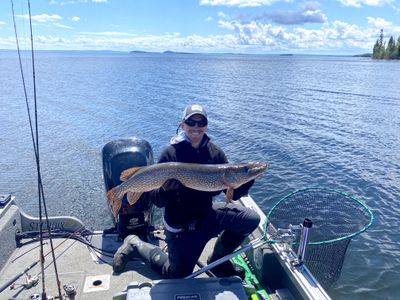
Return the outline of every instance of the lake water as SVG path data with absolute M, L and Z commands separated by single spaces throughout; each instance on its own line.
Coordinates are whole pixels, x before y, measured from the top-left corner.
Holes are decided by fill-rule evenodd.
M 367 232 L 353 239 L 348 250 L 341 280 L 328 292 L 335 299 L 396 299 L 400 291 L 400 217 L 400 82 L 400 61 L 373 61 L 367 58 L 316 56 L 292 56 L 151 54 L 68 52 L 36 52 L 36 71 L 41 161 L 47 207 L 50 214 L 74 215 L 96 229 L 112 226 L 112 219 L 105 202 L 102 174 L 101 150 L 104 144 L 114 139 L 134 136 L 146 139 L 152 146 L 156 159 L 175 131 L 184 106 L 196 102 L 205 105 L 209 112 L 209 133 L 215 142 L 223 148 L 231 162 L 261 160 L 270 164 L 270 169 L 253 186 L 251 193 L 266 214 L 274 203 L 297 188 L 321 186 L 350 193 L 365 202 L 374 211 L 375 223 Z M 0 51 L 0 140 L 1 144 L 0 167 L 0 193 L 13 193 L 24 210 L 37 215 L 37 192 L 34 159 L 25 102 L 16 52 Z M 22 59 L 26 76 L 28 96 L 32 98 L 32 90 L 29 55 L 24 54 Z

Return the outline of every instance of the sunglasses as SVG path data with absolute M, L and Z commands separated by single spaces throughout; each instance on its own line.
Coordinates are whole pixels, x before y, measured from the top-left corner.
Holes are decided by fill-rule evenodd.
M 189 126 L 192 127 L 193 127 L 197 124 L 198 127 L 203 127 L 207 126 L 208 122 L 207 123 L 207 119 L 202 119 L 198 121 L 194 120 L 189 118 L 190 119 L 185 120 L 184 123 Z

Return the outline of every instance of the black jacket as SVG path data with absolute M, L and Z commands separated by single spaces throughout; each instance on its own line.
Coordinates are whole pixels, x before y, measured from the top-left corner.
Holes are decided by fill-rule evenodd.
M 182 186 L 179 190 L 173 191 L 166 191 L 162 188 L 151 192 L 151 200 L 157 207 L 165 207 L 164 216 L 167 223 L 172 227 L 181 228 L 194 221 L 200 221 L 212 207 L 212 198 L 222 192 L 207 192 L 192 189 Z M 228 163 L 225 153 L 218 146 L 211 142 L 209 137 L 205 134 L 199 148 L 197 149 L 193 148 L 189 142 L 183 141 L 166 147 L 162 152 L 159 159 L 158 163 L 169 162 L 180 162 L 206 164 L 219 164 Z M 254 181 L 243 185 L 234 191 L 233 199 L 238 199 L 248 191 Z

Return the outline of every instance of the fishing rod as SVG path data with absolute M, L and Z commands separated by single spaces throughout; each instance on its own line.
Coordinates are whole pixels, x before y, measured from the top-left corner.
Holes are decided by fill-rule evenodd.
M 21 277 L 25 274 L 31 269 L 37 265 L 41 260 L 40 259 L 34 262 L 29 266 L 21 272 L 15 276 L 4 283 L 0 288 L 0 293 L 4 291 L 4 290 L 10 286 Z
M 251 249 L 255 249 L 262 246 L 266 244 L 272 244 L 281 242 L 283 240 L 280 238 L 276 239 L 268 238 L 267 235 L 267 228 L 269 223 L 268 218 L 264 223 L 263 228 L 263 232 L 262 236 L 251 241 L 247 244 L 243 246 L 239 249 L 231 253 L 226 255 L 211 263 L 206 266 L 200 266 L 200 269 L 198 271 L 194 272 L 186 277 L 184 278 L 187 279 L 194 278 L 203 273 L 207 273 L 213 268 L 229 260 L 234 257 L 247 251 Z
M 261 238 L 257 238 L 241 248 L 211 263 L 206 266 L 195 272 L 194 272 L 186 277 L 184 278 L 187 279 L 194 278 L 203 273 L 208 271 L 217 266 L 240 254 L 245 252 L 251 249 L 254 249 L 268 243 L 275 243 L 275 241 L 264 240 Z
M 34 50 L 33 39 L 32 18 L 31 11 L 30 0 L 27 0 L 29 15 L 30 37 L 32 68 L 33 93 L 35 124 L 35 135 L 34 135 L 30 111 L 26 89 L 25 80 L 23 72 L 20 50 L 15 18 L 14 5 L 13 0 L 10 0 L 11 2 L 12 13 L 14 25 L 14 29 L 19 60 L 20 70 L 24 88 L 25 101 L 26 103 L 31 134 L 35 157 L 37 171 L 38 181 L 39 216 L 40 257 L 42 274 L 42 299 L 46 299 L 44 265 L 43 242 L 42 205 L 44 209 L 47 228 L 48 231 L 54 265 L 56 278 L 58 288 L 59 298 L 62 299 L 60 282 L 55 257 L 53 244 L 52 242 L 47 210 L 42 181 L 40 168 L 39 147 L 39 132 L 38 127 L 37 104 L 36 79 Z
M 42 257 L 34 262 L 29 266 L 21 272 L 17 274 L 17 275 L 10 279 L 0 287 L 0 293 L 4 291 L 6 288 L 10 286 L 21 277 L 34 267 L 40 262 L 42 261 Z M 84 226 L 79 227 L 75 232 L 70 233 L 70 235 L 68 236 L 53 249 L 52 249 L 46 253 L 43 257 L 44 258 L 50 254 L 51 253 L 53 254 L 55 249 L 59 248 L 62 245 L 68 240 L 73 238 Z M 50 263 L 43 269 L 47 269 L 50 265 L 52 263 Z M 53 261 L 54 263 L 55 265 L 55 261 Z M 58 298 L 61 299 L 63 298 Z

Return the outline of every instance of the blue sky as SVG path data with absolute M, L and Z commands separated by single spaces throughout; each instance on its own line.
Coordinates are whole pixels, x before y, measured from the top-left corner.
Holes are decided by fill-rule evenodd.
M 270 53 L 356 54 L 370 52 L 379 34 L 380 29 L 384 29 L 385 37 L 393 35 L 396 39 L 400 36 L 400 1 L 388 0 L 339 0 L 317 1 L 264 0 L 93 0 L 31 0 L 32 19 L 35 48 L 45 50 L 66 50 L 167 51 L 199 52 Z M 0 0 L 0 49 L 15 49 L 15 39 L 10 0 Z M 13 0 L 19 39 L 22 48 L 29 48 L 29 21 L 27 17 L 28 9 L 26 0 Z

